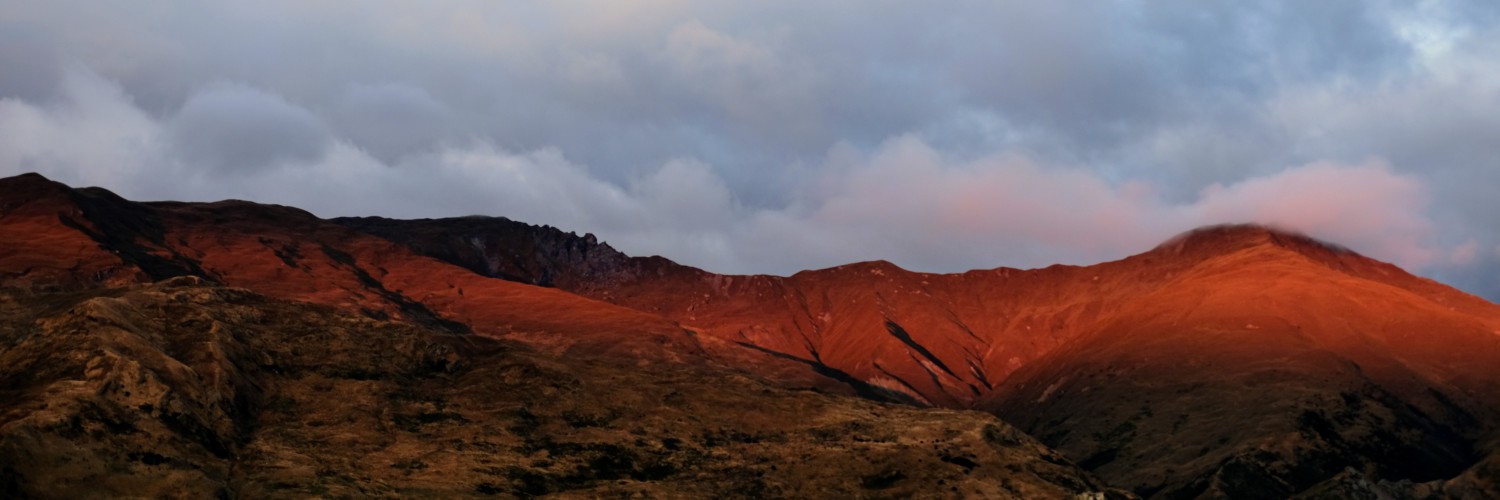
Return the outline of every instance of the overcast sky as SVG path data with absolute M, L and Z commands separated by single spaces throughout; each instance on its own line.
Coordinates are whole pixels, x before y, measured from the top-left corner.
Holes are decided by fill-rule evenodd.
M 922 272 L 1092 263 L 1136 254 L 1181 231 L 1212 223 L 1261 222 L 1297 229 L 1494 299 L 1500 298 L 1500 26 L 1496 2 L 1296 1 L 821 2 L 265 0 L 254 2 L 0 0 L 0 175 L 36 171 L 69 184 L 104 186 L 132 199 L 209 200 L 235 198 L 300 206 L 321 216 L 378 215 L 409 218 L 486 214 L 595 234 L 631 255 L 657 254 L 714 271 L 777 273 L 882 258 Z

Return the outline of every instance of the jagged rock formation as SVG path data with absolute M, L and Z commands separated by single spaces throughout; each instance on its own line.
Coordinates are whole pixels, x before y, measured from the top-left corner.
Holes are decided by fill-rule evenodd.
M 542 286 L 573 290 L 603 287 L 626 272 L 633 263 L 654 260 L 630 258 L 589 234 L 580 236 L 547 226 L 534 226 L 501 217 L 471 216 L 445 219 L 400 220 L 377 217 L 349 217 L 330 219 L 335 223 L 408 246 L 421 254 L 461 266 L 482 275 Z M 664 259 L 656 258 L 663 264 L 670 263 Z

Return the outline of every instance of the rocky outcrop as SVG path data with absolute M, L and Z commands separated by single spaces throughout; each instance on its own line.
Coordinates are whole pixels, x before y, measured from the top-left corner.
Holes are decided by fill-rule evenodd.
M 350 217 L 330 219 L 335 223 L 408 246 L 420 254 L 458 265 L 481 275 L 541 286 L 575 290 L 604 285 L 620 279 L 645 259 L 632 259 L 588 234 L 582 236 L 547 226 L 535 226 L 500 217 L 471 216 L 458 218 L 401 220 L 378 217 Z

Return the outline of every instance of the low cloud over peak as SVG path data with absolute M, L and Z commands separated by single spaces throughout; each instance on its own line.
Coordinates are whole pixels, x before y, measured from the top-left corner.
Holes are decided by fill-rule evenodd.
M 659 254 L 717 271 L 778 273 L 878 258 L 925 271 L 1092 262 L 1136 253 L 1193 226 L 1228 222 L 1259 222 L 1300 230 L 1495 298 L 1500 296 L 1500 251 L 1500 201 L 1490 193 L 1500 182 L 1500 70 L 1495 9 L 1484 2 L 1402 5 L 1362 2 L 1157 5 L 1118 3 L 1096 10 L 1055 5 L 977 4 L 940 10 L 908 5 L 664 3 L 597 16 L 605 6 L 564 2 L 523 9 L 503 4 L 457 2 L 418 7 L 396 2 L 306 4 L 274 1 L 251 7 L 98 4 L 85 11 L 41 2 L 0 7 L 0 65 L 25 70 L 0 74 L 0 175 L 35 170 L 68 183 L 107 186 L 133 198 L 243 198 L 305 207 L 323 216 L 375 214 L 402 217 L 490 214 L 596 233 L 632 254 Z

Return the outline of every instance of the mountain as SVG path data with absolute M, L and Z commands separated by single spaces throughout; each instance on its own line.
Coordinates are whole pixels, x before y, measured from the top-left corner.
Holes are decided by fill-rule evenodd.
M 453 332 L 505 337 L 558 353 L 607 353 L 644 362 L 707 363 L 711 355 L 783 371 L 801 368 L 753 350 L 699 337 L 670 319 L 552 289 L 488 278 L 438 260 L 424 257 L 401 245 L 342 227 L 295 208 L 231 200 L 212 203 L 131 202 L 100 188 L 73 189 L 34 174 L 0 180 L 0 236 L 13 243 L 0 248 L 0 277 L 5 286 L 37 291 L 75 291 L 191 275 L 275 297 L 327 305 L 377 319 L 393 319 Z
M 817 389 L 822 385 L 847 386 L 828 379 L 794 383 L 801 365 L 733 344 L 715 342 L 665 318 L 561 292 L 482 276 L 289 208 L 235 201 L 202 204 L 129 202 L 98 188 L 75 189 L 31 175 L 0 180 L 0 386 L 0 496 L 54 498 L 134 496 L 200 498 L 602 496 L 782 498 L 819 494 L 856 497 L 967 496 L 1026 498 L 1086 495 L 1122 497 L 1060 455 L 990 415 L 871 401 Z
M 1253 490 L 1284 496 L 1303 491 L 1345 468 L 1372 477 L 1426 484 L 1413 490 L 1469 497 L 1494 496 L 1496 401 L 1500 401 L 1500 316 L 1493 305 L 1409 275 L 1395 268 L 1306 238 L 1252 228 L 1218 228 L 1191 233 L 1145 255 L 1148 259 L 1175 258 L 1195 262 L 1166 285 L 1132 298 L 1118 312 L 1016 372 L 978 406 L 1006 418 L 1116 484 L 1146 495 L 1185 498 Z
M 595 238 L 498 218 L 472 217 L 433 220 L 321 219 L 293 208 L 234 201 L 210 203 L 130 202 L 99 188 L 75 189 L 30 175 L 0 180 L 0 237 L 15 244 L 0 245 L 0 286 L 21 297 L 61 297 L 124 290 L 185 276 L 337 315 L 469 342 L 504 342 L 540 363 L 562 363 L 570 374 L 608 365 L 608 379 L 643 387 L 702 379 L 697 391 L 743 379 L 760 385 L 736 398 L 812 389 L 835 405 L 870 405 L 923 416 L 975 413 L 911 409 L 924 406 L 990 412 L 1062 453 L 1054 465 L 1078 464 L 1111 485 L 1153 498 L 1376 497 L 1498 497 L 1500 417 L 1500 307 L 1397 268 L 1297 234 L 1256 226 L 1219 226 L 1192 231 L 1136 256 L 1090 266 L 979 270 L 956 274 L 916 273 L 885 262 L 860 263 L 786 276 L 723 276 L 655 257 L 628 257 Z M 676 415 L 695 422 L 740 422 L 706 404 Z M 1022 474 L 998 476 L 1082 492 L 1096 486 Z M 885 419 L 872 428 L 901 436 L 922 432 L 906 423 Z M 770 411 L 763 417 L 797 420 L 799 415 Z M 521 483 L 491 483 L 512 492 Z
M 1500 376 L 1500 310 L 1494 304 L 1338 247 L 1290 233 L 1254 225 L 1209 227 L 1186 233 L 1140 255 L 1087 267 L 1059 266 L 1030 270 L 1002 268 L 947 275 L 910 272 L 886 262 L 861 263 L 787 276 L 722 276 L 656 258 L 630 258 L 593 239 L 501 219 L 470 218 L 437 220 L 340 219 L 336 222 L 494 277 L 553 286 L 604 301 L 663 315 L 711 335 L 850 376 L 936 406 L 984 409 L 1020 426 L 1111 482 L 1148 497 L 1283 496 L 1377 477 L 1388 494 L 1489 496 L 1495 493 L 1493 464 Z
M 1071 463 L 1013 428 L 983 413 L 918 409 L 814 392 L 788 390 L 722 371 L 677 364 L 640 366 L 590 354 L 555 356 L 513 342 L 344 313 L 331 307 L 272 298 L 186 276 L 149 284 L 65 293 L 0 292 L 0 395 L 0 494 L 7 498 L 149 497 L 218 498 L 569 496 L 786 498 L 810 495 L 905 497 L 914 496 L 1061 497 L 1110 491 Z

